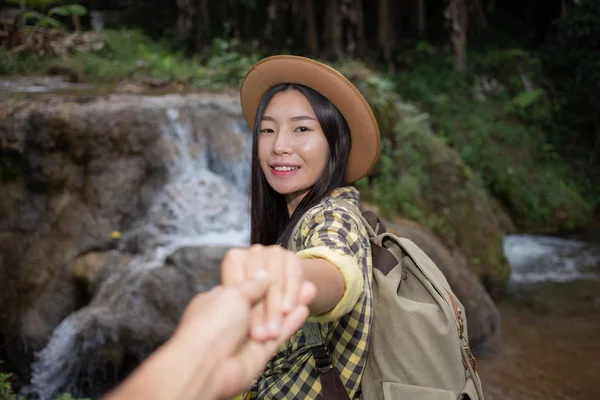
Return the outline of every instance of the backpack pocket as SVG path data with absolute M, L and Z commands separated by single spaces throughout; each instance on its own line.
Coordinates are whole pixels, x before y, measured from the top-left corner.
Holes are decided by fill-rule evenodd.
M 450 391 L 446 390 L 421 386 L 403 384 L 394 382 L 383 382 L 383 399 L 388 400 L 417 399 L 422 400 L 457 400 L 456 394 Z

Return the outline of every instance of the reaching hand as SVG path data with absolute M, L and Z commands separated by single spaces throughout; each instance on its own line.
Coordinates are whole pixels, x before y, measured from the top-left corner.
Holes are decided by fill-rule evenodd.
M 264 369 L 269 360 L 273 357 L 280 345 L 290 338 L 302 325 L 309 314 L 307 304 L 314 298 L 316 291 L 314 285 L 307 283 L 302 284 L 296 306 L 281 319 L 281 328 L 279 334 L 275 339 L 264 341 L 255 340 L 248 335 L 252 308 L 257 306 L 263 299 L 269 288 L 268 284 L 252 281 L 247 281 L 235 288 L 223 288 L 212 296 L 214 306 L 210 307 L 211 311 L 215 315 L 207 317 L 216 321 L 221 316 L 218 326 L 219 335 L 217 337 L 223 347 L 231 350 L 223 362 L 218 364 L 215 373 L 213 382 L 219 385 L 220 398 L 229 398 L 241 392 L 248 387 L 251 383 Z M 222 315 L 231 315 L 231 318 L 223 319 Z M 240 301 L 239 296 L 245 298 Z
M 282 321 L 294 308 L 298 303 L 301 288 L 303 280 L 303 272 L 299 260 L 295 254 L 279 246 L 270 246 L 254 245 L 246 249 L 233 249 L 228 252 L 221 265 L 222 271 L 222 282 L 223 286 L 237 285 L 249 279 L 258 279 L 266 277 L 271 283 L 265 300 L 260 302 L 253 311 L 251 321 L 251 333 L 253 338 L 257 340 L 270 340 L 279 337 L 282 327 Z
M 270 283 L 265 279 L 260 280 L 250 279 L 237 285 L 219 286 L 209 291 L 196 295 L 188 305 L 173 336 L 138 368 L 133 374 L 112 393 L 106 396 L 107 400 L 142 398 L 149 400 L 178 399 L 218 399 L 229 398 L 243 391 L 261 372 L 280 346 L 300 328 L 309 313 L 306 305 L 314 299 L 317 291 L 312 283 L 302 283 L 294 307 L 283 317 L 279 334 L 274 340 L 260 341 L 251 338 L 249 334 L 253 309 L 260 307 L 270 288 Z

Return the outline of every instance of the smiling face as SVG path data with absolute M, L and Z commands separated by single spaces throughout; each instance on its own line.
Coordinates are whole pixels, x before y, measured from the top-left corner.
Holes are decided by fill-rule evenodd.
M 285 195 L 290 215 L 320 177 L 328 161 L 330 153 L 328 142 L 312 107 L 306 97 L 298 91 L 293 89 L 280 92 L 274 95 L 266 109 L 260 122 L 260 128 L 258 138 L 258 155 L 260 166 L 268 183 L 276 192 Z

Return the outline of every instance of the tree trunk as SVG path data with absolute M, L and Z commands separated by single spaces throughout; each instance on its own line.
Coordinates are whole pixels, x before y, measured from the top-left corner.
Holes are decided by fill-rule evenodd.
M 208 4 L 208 0 L 201 0 L 199 6 L 200 8 L 196 20 L 199 25 L 195 30 L 195 48 L 198 53 L 200 53 L 204 50 L 205 46 L 209 44 L 211 37 L 210 10 Z
M 475 13 L 478 24 L 480 28 L 485 29 L 488 27 L 488 24 L 485 12 L 484 11 L 482 3 L 482 0 L 473 0 L 472 2 L 473 6 L 475 9 Z
M 328 45 L 327 53 L 331 54 L 336 60 L 340 60 L 343 58 L 343 54 L 341 46 L 341 22 L 339 10 L 339 0 L 329 0 L 327 4 L 326 17 L 326 42 Z
M 364 28 L 364 17 L 362 1 L 360 0 L 354 0 L 353 8 L 354 12 L 354 21 L 356 29 L 357 46 L 358 54 L 361 59 L 365 61 L 366 55 L 366 42 Z
M 178 14 L 176 25 L 176 31 L 178 39 L 183 40 L 188 38 L 192 30 L 194 18 L 196 13 L 195 5 L 193 0 L 177 0 Z
M 240 28 L 241 24 L 240 20 L 239 7 L 238 1 L 234 0 L 229 0 L 229 5 L 228 3 L 230 14 L 229 12 L 230 17 L 232 33 L 231 37 L 236 39 L 241 40 L 241 35 Z
M 391 67 L 392 53 L 391 55 L 392 46 L 392 42 L 390 33 L 389 18 L 389 4 L 388 0 L 379 0 L 379 30 L 378 34 L 379 40 L 380 45 L 383 52 L 384 61 Z
M 449 0 L 449 4 L 444 13 L 445 18 L 449 21 L 451 28 L 451 36 L 450 38 L 453 45 L 455 54 L 454 63 L 454 70 L 458 72 L 464 71 L 466 65 L 467 29 L 467 17 L 468 15 L 465 0 Z
M 426 31 L 426 7 L 425 0 L 417 0 L 417 28 L 418 34 L 421 38 L 425 37 Z
M 564 17 L 567 12 L 572 8 L 578 6 L 581 2 L 581 0 L 561 0 L 561 5 L 560 18 Z
M 271 39 L 275 30 L 275 24 L 277 17 L 278 0 L 271 0 L 267 8 L 268 19 L 265 30 L 265 38 Z
M 218 1 L 219 7 L 219 13 L 220 11 L 219 19 L 224 29 L 223 33 L 221 35 L 228 39 L 232 34 L 232 26 L 229 18 L 228 7 L 228 3 L 224 0 Z
M 314 10 L 314 0 L 306 0 L 306 6 L 304 7 L 305 15 L 306 26 L 305 37 L 305 42 L 309 50 L 311 57 L 317 57 L 319 49 L 318 40 L 317 26 L 316 21 L 316 16 Z

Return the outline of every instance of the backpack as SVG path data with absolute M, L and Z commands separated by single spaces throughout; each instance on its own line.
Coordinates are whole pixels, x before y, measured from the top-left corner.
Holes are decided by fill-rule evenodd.
M 360 219 L 368 231 L 371 244 L 373 267 L 373 317 L 369 347 L 361 388 L 363 400 L 415 399 L 426 400 L 484 400 L 476 360 L 469 347 L 467 324 L 462 303 L 454 295 L 445 277 L 432 260 L 411 240 L 388 233 L 385 225 L 376 214 L 370 211 L 361 212 L 356 206 L 336 198 L 337 203 Z M 317 324 L 305 322 L 303 329 L 308 345 L 311 349 L 320 377 L 323 400 L 348 399 L 348 395 L 340 379 L 338 370 L 333 367 L 331 356 Z

